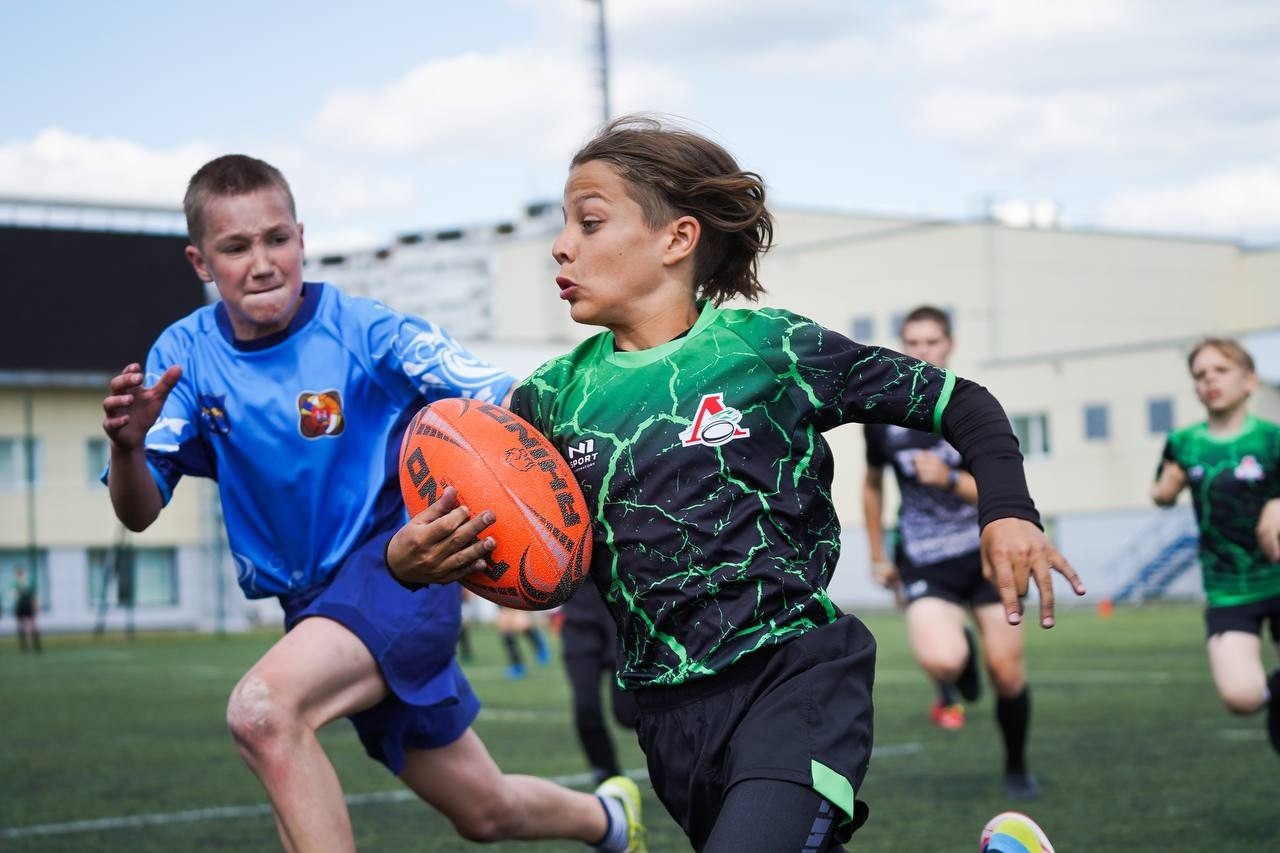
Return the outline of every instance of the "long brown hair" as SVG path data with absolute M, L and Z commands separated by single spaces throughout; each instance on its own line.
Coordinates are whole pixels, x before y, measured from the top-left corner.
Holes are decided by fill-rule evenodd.
M 695 217 L 703 228 L 694 256 L 695 282 L 699 295 L 718 305 L 736 295 L 755 301 L 765 289 L 757 277 L 759 256 L 772 246 L 773 220 L 765 205 L 765 184 L 757 173 L 742 170 L 732 156 L 720 145 L 696 133 L 651 116 L 629 115 L 611 121 L 572 158 L 571 168 L 594 160 L 611 164 L 628 185 L 632 198 L 642 209 L 648 227 L 657 228 L 684 214 Z

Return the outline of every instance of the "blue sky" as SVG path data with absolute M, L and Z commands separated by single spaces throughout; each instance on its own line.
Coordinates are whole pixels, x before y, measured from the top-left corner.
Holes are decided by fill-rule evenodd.
M 1157 0 L 940 0 L 890 3 L 841 0 L 609 0 L 608 14 L 614 111 L 651 110 L 681 115 L 725 143 L 746 167 L 761 172 L 780 206 L 971 218 L 992 202 L 1014 208 L 1019 199 L 1052 200 L 1068 225 L 1225 236 L 1256 243 L 1280 240 L 1280 7 L 1270 0 L 1227 0 L 1214 4 Z M 293 182 L 312 251 L 377 245 L 404 231 L 512 219 L 527 202 L 559 198 L 566 160 L 598 122 L 593 6 L 588 0 L 475 0 L 469 3 L 361 2 L 96 3 L 56 0 L 38 4 L 0 0 L 0 79 L 6 80 L 0 120 L 0 194 L 176 205 L 189 175 L 208 157 L 240 150 L 276 162 Z

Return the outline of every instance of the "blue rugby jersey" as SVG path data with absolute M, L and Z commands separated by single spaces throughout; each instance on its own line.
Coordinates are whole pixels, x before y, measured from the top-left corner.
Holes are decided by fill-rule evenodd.
M 167 328 L 152 347 L 145 368 L 148 387 L 173 363 L 185 371 L 146 438 L 147 459 L 166 504 L 182 475 L 211 477 L 219 482 L 223 513 L 240 586 L 249 598 L 278 595 L 323 583 L 351 550 L 372 533 L 404 517 L 395 475 L 401 432 L 416 409 L 438 398 L 460 396 L 500 403 L 514 379 L 470 353 L 442 329 L 426 320 L 398 313 L 377 301 L 349 296 L 331 286 L 307 282 L 299 310 L 287 329 L 257 341 L 235 341 L 223 304 L 203 307 Z

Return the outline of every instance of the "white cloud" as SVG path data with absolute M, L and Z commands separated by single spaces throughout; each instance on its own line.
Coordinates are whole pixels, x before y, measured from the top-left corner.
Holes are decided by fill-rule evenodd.
M 1236 159 L 1264 157 L 1280 142 L 1280 108 L 1265 81 L 1280 79 L 1280 18 L 1273 6 L 1254 2 L 1173 5 L 1152 0 L 1080 0 L 1070 3 L 1011 0 L 937 0 L 919 17 L 902 20 L 893 48 L 912 67 L 915 129 L 938 140 L 1003 157 L 1013 170 L 1040 169 L 1065 160 L 1085 161 L 1119 171 L 1201 165 L 1228 150 Z
M 1258 166 L 1215 174 L 1184 185 L 1147 190 L 1135 190 L 1118 193 L 1101 206 L 1099 222 L 1104 226 L 1147 231 L 1164 231 L 1213 235 L 1241 236 L 1247 239 L 1280 240 L 1280 166 Z
M 168 149 L 150 148 L 127 140 L 79 135 L 54 126 L 40 131 L 33 138 L 0 144 L 0 194 L 119 203 L 131 203 L 179 207 L 189 178 L 199 166 L 218 153 L 207 142 L 195 141 Z
M 383 87 L 343 88 L 330 94 L 308 124 L 316 144 L 373 152 L 475 157 L 519 152 L 531 158 L 559 157 L 583 137 L 594 121 L 583 63 L 531 49 L 514 49 L 492 54 L 470 53 L 426 63 Z

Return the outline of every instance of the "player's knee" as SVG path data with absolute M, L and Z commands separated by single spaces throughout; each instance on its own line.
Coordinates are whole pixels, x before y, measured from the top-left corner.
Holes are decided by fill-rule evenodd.
M 923 651 L 919 657 L 921 666 L 934 677 L 946 681 L 954 681 L 964 669 L 967 659 L 968 651 L 966 647 L 962 646 L 956 648 L 939 648 Z
M 469 803 L 463 811 L 448 815 L 459 836 L 469 841 L 479 843 L 492 843 L 513 837 L 517 828 L 519 816 L 514 803 L 509 801 L 502 793 L 495 791 L 491 797 Z
M 1233 714 L 1244 715 L 1252 715 L 1261 709 L 1265 700 L 1264 691 L 1238 686 L 1219 687 L 1220 697 L 1226 709 Z
M 253 754 L 266 754 L 271 746 L 288 727 L 288 716 L 272 695 L 270 685 L 258 675 L 251 673 L 241 679 L 232 692 L 227 705 L 227 726 L 238 747 Z
M 1010 659 L 988 659 L 988 673 L 994 688 L 998 695 L 1007 698 L 1011 698 L 1018 695 L 1025 687 L 1027 682 L 1026 669 L 1020 657 Z

